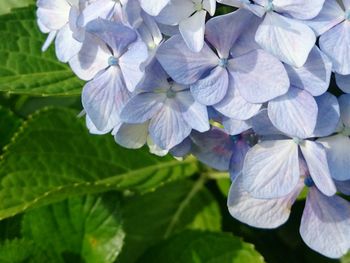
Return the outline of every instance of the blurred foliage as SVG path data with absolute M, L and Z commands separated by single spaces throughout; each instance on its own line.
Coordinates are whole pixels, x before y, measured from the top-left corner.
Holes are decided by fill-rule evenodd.
M 193 158 L 178 161 L 169 156 L 162 158 L 150 154 L 147 149 L 132 151 L 119 147 L 110 135 L 96 136 L 88 134 L 83 120 L 76 116 L 82 110 L 79 96 L 83 85 L 66 65 L 58 63 L 53 48 L 43 54 L 40 50 L 45 38 L 36 28 L 35 13 L 34 0 L 1 0 L 0 5 L 0 56 L 2 63 L 0 67 L 0 144 L 1 152 L 0 179 L 0 262 L 9 263 L 52 263 L 153 262 L 167 262 L 188 263 L 192 262 L 295 263 L 349 262 L 349 255 L 338 261 L 325 258 L 310 250 L 301 240 L 298 229 L 304 203 L 302 197 L 293 208 L 290 220 L 278 230 L 260 230 L 249 227 L 233 219 L 227 211 L 226 199 L 230 183 L 228 178 L 210 176 L 210 172 Z M 219 6 L 217 14 L 228 13 L 232 8 Z M 333 87 L 335 93 L 340 91 Z M 22 8 L 11 11 L 15 7 Z

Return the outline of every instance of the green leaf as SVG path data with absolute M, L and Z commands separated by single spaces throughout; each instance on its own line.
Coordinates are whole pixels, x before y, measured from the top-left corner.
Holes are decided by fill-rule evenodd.
M 100 136 L 94 136 L 88 133 L 83 120 L 78 118 L 76 112 L 68 109 L 46 109 L 30 117 L 28 121 L 24 123 L 13 139 L 12 143 L 6 147 L 0 166 L 0 218 L 6 218 L 31 208 L 49 204 L 53 202 L 60 201 L 73 195 L 104 192 L 115 189 L 136 192 L 145 192 L 156 188 L 166 183 L 193 175 L 197 170 L 197 163 L 194 158 L 178 161 L 170 156 L 161 158 L 149 153 L 148 149 L 130 150 L 118 146 L 110 135 Z
M 15 133 L 19 127 L 21 123 L 21 122 L 20 118 L 16 117 L 11 111 L 5 108 L 0 105 L 0 148 L 2 148 L 9 143 L 11 138 Z
M 231 183 L 231 179 L 227 178 L 224 178 L 216 180 L 217 185 L 221 193 L 226 197 L 228 196 L 229 190 L 231 186 L 232 182 Z
M 125 263 L 129 263 L 133 262 L 151 245 L 172 235 L 186 228 L 195 229 L 217 231 L 221 231 L 221 218 L 220 209 L 216 201 L 209 191 L 204 186 L 204 180 L 200 179 L 194 182 L 188 180 L 178 181 L 158 189 L 154 192 L 127 198 L 123 210 L 123 217 L 125 221 L 124 227 L 126 234 L 125 244 L 118 262 Z
M 91 263 L 112 263 L 121 251 L 125 234 L 122 228 L 121 221 L 120 207 L 117 205 L 119 197 L 117 193 L 110 193 L 103 196 L 94 196 L 76 197 L 68 199 L 60 203 L 34 210 L 24 215 L 23 220 L 23 236 L 27 239 L 33 241 L 36 247 L 45 252 L 45 254 L 51 253 L 56 262 L 66 262 L 70 259 L 75 258 L 80 258 L 82 262 Z
M 0 15 L 5 14 L 10 12 L 12 8 L 25 7 L 35 3 L 35 0 L 1 0 L 0 3 Z
M 73 73 L 71 69 L 66 65 L 57 60 L 53 47 L 43 54 L 41 48 L 45 40 L 46 36 L 39 31 L 36 23 L 34 6 L 29 8 L 17 9 L 9 14 L 0 16 L 0 58 L 1 62 L 0 69 L 0 91 L 11 93 L 44 96 L 75 95 L 80 95 L 83 84 Z
M 0 246 L 0 262 L 5 263 L 19 263 L 23 262 L 31 257 L 35 248 L 33 242 L 27 240 L 21 239 L 16 239 L 12 240 L 9 240 L 5 241 L 5 243 Z
M 229 234 L 221 233 L 216 233 L 193 231 L 186 231 L 150 249 L 138 262 L 156 263 L 160 262 L 175 263 L 231 263 L 235 262 L 254 263 L 259 263 L 264 262 L 263 257 L 255 250 L 253 245 L 244 242 L 240 239 Z
M 350 263 L 350 253 L 347 254 L 340 259 L 340 262 L 343 263 Z

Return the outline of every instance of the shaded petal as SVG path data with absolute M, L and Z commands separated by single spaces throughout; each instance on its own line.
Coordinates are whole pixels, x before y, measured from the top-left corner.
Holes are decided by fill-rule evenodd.
M 317 16 L 320 12 L 323 6 L 325 0 L 315 0 L 311 1 L 299 0 L 273 0 L 274 10 L 280 13 L 285 13 L 295 18 L 304 20 L 307 19 L 311 19 Z
M 338 99 L 339 104 L 340 108 L 341 119 L 344 124 L 346 127 L 350 127 L 350 94 L 342 94 Z
M 216 128 L 213 128 L 209 131 L 204 133 L 192 132 L 191 137 L 193 143 L 192 148 L 192 154 L 196 156 L 200 161 L 213 168 L 222 171 L 226 171 L 229 169 L 229 165 L 232 154 L 233 143 L 229 135 L 220 129 Z
M 340 134 L 326 138 L 322 138 L 318 140 L 324 147 L 326 151 L 329 168 L 332 178 L 339 181 L 343 181 L 350 180 L 350 151 L 349 153 L 350 145 L 350 141 L 349 137 Z
M 207 108 L 206 106 L 199 103 L 194 100 L 190 91 L 184 91 L 176 93 L 176 98 L 175 98 L 177 102 L 180 106 L 180 109 L 183 116 L 183 119 L 194 129 L 200 132 L 204 132 L 209 130 L 210 128 L 208 115 Z
M 264 108 L 265 109 L 262 109 L 254 116 L 248 121 L 251 125 L 255 133 L 261 136 L 277 135 L 281 135 L 283 133 L 277 129 L 272 123 L 268 115 L 268 110 Z
M 118 144 L 124 147 L 131 149 L 138 149 L 142 147 L 146 144 L 147 140 L 148 132 L 148 128 L 149 122 L 146 122 L 142 124 L 122 124 L 115 136 L 115 139 Z
M 96 76 L 98 72 L 105 69 L 109 66 L 108 61 L 111 54 L 106 45 L 102 41 L 91 35 L 87 34 L 84 42 L 80 51 L 77 55 L 73 56 L 69 63 L 70 66 L 75 74 L 80 78 L 84 80 L 91 80 Z
M 273 124 L 281 131 L 293 137 L 303 138 L 307 138 L 311 136 L 316 126 L 318 111 L 317 104 L 313 96 L 306 91 L 296 88 L 291 87 L 286 95 L 281 96 L 269 102 L 268 109 L 268 114 Z
M 230 177 L 232 181 L 236 180 L 236 178 L 242 174 L 242 171 L 244 163 L 245 158 L 247 153 L 251 147 L 245 140 L 244 138 L 239 138 L 233 145 L 232 151 L 233 153 L 231 158 L 229 167 Z
M 205 20 L 207 11 L 202 10 L 197 12 L 196 12 L 190 17 L 183 20 L 179 23 L 179 29 L 182 36 L 185 42 L 190 49 L 195 52 L 198 52 L 203 48 L 204 42 Z
M 115 125 L 119 122 L 119 115 L 121 107 L 123 107 L 126 102 L 130 97 L 130 95 L 127 91 L 119 69 L 115 67 L 116 68 L 111 68 L 100 74 L 94 79 L 86 84 L 82 93 L 82 103 L 87 114 L 93 123 L 99 131 L 103 131 L 113 129 Z
M 149 128 L 149 132 L 152 139 L 160 148 L 167 150 L 172 148 L 183 141 L 186 137 L 190 135 L 192 129 L 183 118 L 181 112 L 180 107 L 175 101 L 171 100 L 167 100 L 166 103 L 151 120 Z
M 150 0 L 139 0 L 140 2 L 141 7 L 149 14 L 152 16 L 157 16 L 166 5 L 170 3 L 170 0 L 148 1 Z
M 141 82 L 144 77 L 145 72 L 142 68 L 143 64 L 148 58 L 148 49 L 146 45 L 145 45 L 143 41 L 137 41 L 130 45 L 125 53 L 120 57 L 119 62 L 120 67 L 125 80 L 127 80 L 126 85 L 129 91 L 134 91 L 137 85 Z
M 193 13 L 197 10 L 194 9 L 194 4 L 192 1 L 186 0 L 178 0 L 174 1 L 170 1 L 170 3 L 160 12 L 158 16 L 156 16 L 156 19 L 159 23 L 167 25 L 178 25 L 182 20 L 187 18 Z
M 311 248 L 321 254 L 331 258 L 338 258 L 346 254 L 350 246 L 350 206 L 348 202 L 337 195 L 330 197 L 325 196 L 315 188 L 311 188 L 309 192 L 306 202 L 301 222 L 300 233 L 304 242 Z
M 244 55 L 230 60 L 228 67 L 234 78 L 234 83 L 239 90 L 242 97 L 244 97 L 248 102 L 255 103 L 263 103 L 284 94 L 288 91 L 290 85 L 287 73 L 282 63 L 275 57 L 260 49 L 261 50 L 255 50 Z
M 316 17 L 311 20 L 308 20 L 304 22 L 308 25 L 316 32 L 317 36 L 319 36 L 323 34 L 327 31 L 343 21 L 344 21 L 344 11 L 339 5 L 336 0 L 326 0 L 323 7 L 321 11 Z
M 290 66 L 288 64 L 284 64 L 290 79 L 290 83 L 294 86 L 306 90 L 314 96 L 318 96 L 326 92 L 329 86 L 332 69 L 332 64 L 328 57 L 321 51 L 315 46 L 310 53 L 308 58 L 306 62 L 302 67 L 298 68 Z
M 335 74 L 336 83 L 337 85 L 342 91 L 346 93 L 350 93 L 350 75 L 345 75 Z
M 299 171 L 298 148 L 297 144 L 292 140 L 279 140 L 275 141 L 264 141 L 256 145 L 248 151 L 245 160 L 243 170 L 243 184 L 246 191 L 249 192 L 252 197 L 259 198 L 277 198 L 285 196 L 291 193 L 298 183 L 299 177 Z
M 273 12 L 269 12 L 265 17 L 264 21 L 258 28 L 255 39 L 263 48 L 280 59 L 281 60 L 286 63 L 296 67 L 300 67 L 304 65 L 311 50 L 314 46 L 317 38 L 311 28 L 304 24 L 290 18 L 285 17 Z
M 205 34 L 206 39 L 217 51 L 220 58 L 228 58 L 231 49 L 239 36 L 247 33 L 241 34 L 243 30 L 246 30 L 247 24 L 251 24 L 251 20 L 254 16 L 253 14 L 243 9 L 240 9 L 236 11 L 228 14 L 215 17 L 209 20 L 206 25 Z M 224 29 L 219 31 L 218 28 Z
M 231 215 L 238 220 L 251 226 L 259 228 L 271 229 L 279 227 L 287 221 L 291 212 L 291 208 L 302 188 L 298 186 L 296 189 L 286 196 L 278 199 L 258 199 L 253 197 L 247 192 L 244 189 L 241 177 L 240 175 L 232 184 L 229 192 L 227 204 Z
M 338 191 L 339 191 L 344 194 L 350 196 L 350 180 L 346 181 L 335 181 L 336 186 Z
M 323 137 L 328 136 L 336 131 L 340 120 L 340 111 L 339 104 L 337 98 L 333 95 L 327 92 L 321 96 L 315 98 L 318 106 L 318 114 L 317 123 L 313 135 L 315 137 Z
M 227 69 L 218 66 L 211 70 L 211 72 L 205 78 L 201 79 L 190 86 L 191 91 L 195 99 L 199 102 L 206 105 L 212 105 L 217 103 L 221 101 L 225 96 L 227 92 L 229 79 Z
M 320 37 L 319 44 L 322 51 L 331 59 L 333 66 L 333 70 L 339 74 L 346 75 L 350 74 L 350 23 L 344 22 L 339 24 L 325 33 Z
M 166 99 L 166 95 L 163 93 L 152 93 L 146 92 L 148 93 L 141 93 L 133 97 L 129 101 L 121 111 L 121 117 L 124 122 L 132 124 L 140 124 L 145 122 L 153 117 L 160 111 L 163 106 L 164 102 Z
M 172 37 L 168 40 L 161 44 L 157 51 L 156 57 L 168 74 L 178 83 L 187 85 L 192 84 L 197 81 L 208 71 L 218 65 L 218 58 L 213 51 L 209 48 L 207 44 L 204 44 L 203 49 L 197 53 L 190 50 L 186 45 L 181 36 L 177 35 Z
M 336 194 L 336 190 L 335 185 L 330 174 L 327 159 L 326 151 L 322 144 L 312 141 L 305 141 L 300 144 L 301 151 L 305 160 L 311 177 L 318 189 L 324 194 L 328 196 L 332 196 L 332 195 Z

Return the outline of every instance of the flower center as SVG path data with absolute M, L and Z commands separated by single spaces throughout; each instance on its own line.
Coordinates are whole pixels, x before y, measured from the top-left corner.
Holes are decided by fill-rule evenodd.
M 266 6 L 265 5 L 265 10 L 266 12 L 270 12 L 274 10 L 273 0 L 268 0 L 268 2 Z
M 296 144 L 300 145 L 303 141 L 303 140 L 296 137 L 294 137 L 293 140 Z
M 176 96 L 176 92 L 171 89 L 168 89 L 166 93 L 167 98 L 170 99 L 177 97 Z
M 226 68 L 228 64 L 228 59 L 226 58 L 222 58 L 221 60 L 220 58 L 218 65 L 221 67 Z
M 348 9 L 345 13 L 345 19 L 349 21 L 350 21 L 350 9 Z
M 308 176 L 308 177 L 305 178 L 304 181 L 305 186 L 309 188 L 314 186 L 315 184 L 312 178 Z
M 119 59 L 113 56 L 111 56 L 110 58 L 109 56 L 108 63 L 110 66 L 114 66 L 118 65 L 119 61 Z
M 194 7 L 195 11 L 199 11 L 203 10 L 203 5 L 200 1 L 199 3 L 194 3 Z

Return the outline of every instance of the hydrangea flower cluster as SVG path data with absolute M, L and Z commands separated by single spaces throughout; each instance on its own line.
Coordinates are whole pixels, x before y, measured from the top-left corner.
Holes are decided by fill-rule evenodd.
M 228 208 L 233 217 L 252 226 L 262 228 L 276 228 L 288 220 L 291 207 L 302 190 L 307 186 L 308 194 L 299 232 L 307 245 L 325 256 L 338 259 L 350 249 L 350 203 L 339 195 L 350 195 L 350 93 L 350 52 L 350 0 L 170 0 L 38 0 L 38 23 L 41 31 L 49 34 L 43 51 L 55 40 L 57 59 L 70 65 L 76 75 L 87 82 L 81 95 L 88 129 L 94 134 L 112 134 L 119 145 L 136 149 L 148 144 L 152 152 L 161 155 L 170 153 L 177 157 L 193 154 L 201 161 L 216 169 L 230 171 L 232 182 L 228 200 Z M 336 97 L 328 91 L 333 72 L 343 95 Z M 214 17 L 218 5 L 228 5 L 236 8 L 230 13 Z

